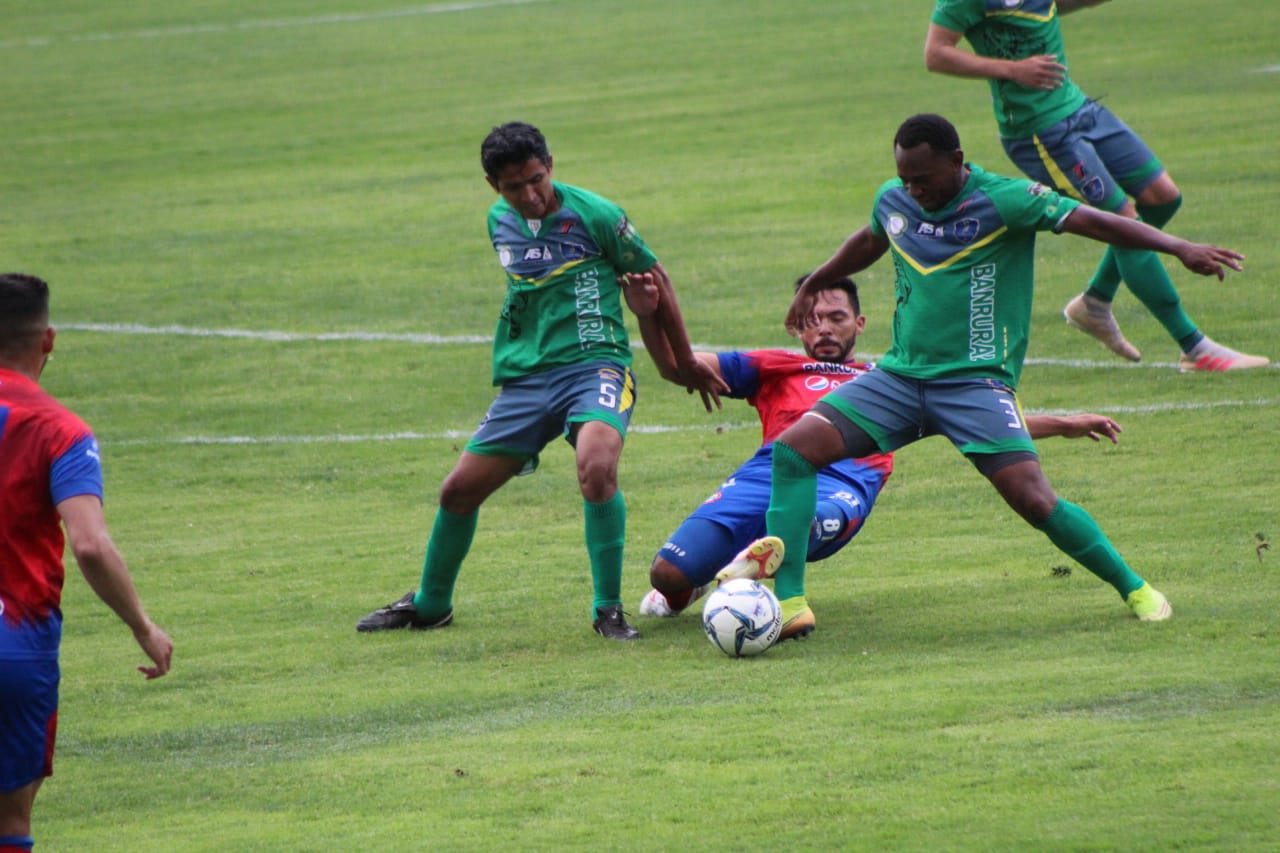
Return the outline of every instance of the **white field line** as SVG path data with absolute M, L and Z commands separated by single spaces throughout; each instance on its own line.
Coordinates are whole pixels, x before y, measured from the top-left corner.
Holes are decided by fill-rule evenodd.
M 136 324 L 57 323 L 56 327 L 60 330 L 85 331 L 112 334 L 180 336 L 214 338 L 238 338 L 271 342 L 324 341 L 398 342 L 424 344 L 492 344 L 492 335 L 484 336 L 466 335 L 452 336 L 412 333 L 343 332 L 325 333 L 297 333 L 266 330 L 214 329 L 180 326 L 147 326 Z
M 256 30 L 294 28 L 384 20 L 477 10 L 492 7 L 534 3 L 542 0 L 475 0 L 475 2 L 459 2 L 364 12 L 340 13 L 293 18 L 248 20 L 241 21 L 143 29 L 130 31 L 30 37 L 0 41 L 0 48 L 43 47 L 61 43 L 68 44 L 166 38 Z
M 174 445 L 212 446 L 219 445 L 281 445 L 371 443 L 401 441 L 464 440 L 470 437 L 471 431 L 448 430 L 434 433 L 406 432 L 371 434 L 342 434 L 299 436 L 195 436 L 108 441 L 100 440 L 103 445 L 111 447 L 128 447 Z M 1258 399 L 1094 407 L 1093 410 L 1113 416 L 1185 411 L 1199 411 L 1228 408 L 1269 407 L 1280 405 L 1280 397 Z M 757 421 L 695 425 L 654 425 L 636 424 L 629 427 L 628 434 L 661 434 L 687 432 L 722 432 L 746 429 L 758 432 L 760 427 Z M 1025 414 L 1067 415 L 1078 413 L 1080 409 L 1028 409 Z
M 132 324 L 56 323 L 58 330 L 131 335 L 155 335 L 247 339 L 269 342 L 330 341 L 392 342 L 429 345 L 489 345 L 493 339 L 489 336 L 467 335 L 445 336 L 421 333 L 336 332 L 332 333 L 299 333 L 268 330 L 218 329 L 180 326 L 148 326 Z M 471 431 L 449 430 L 435 433 L 403 432 L 372 434 L 338 434 L 303 436 L 194 436 L 113 441 L 103 441 L 110 446 L 315 444 L 440 440 L 459 440 L 469 438 Z M 1280 398 L 1094 407 L 1099 411 L 1112 415 L 1137 414 L 1229 408 L 1264 407 L 1280 405 Z M 760 429 L 755 420 L 730 423 L 709 423 L 697 425 L 657 425 L 635 424 L 628 429 L 631 434 L 650 434 Z M 1100 362 L 1070 359 L 1027 359 L 1027 364 L 1083 368 L 1150 369 L 1175 369 L 1176 363 L 1153 363 L 1133 364 L 1115 361 Z M 1067 415 L 1079 410 L 1026 410 L 1030 414 Z M 695 344 L 695 350 L 726 350 L 732 347 Z M 867 354 L 870 361 L 878 355 Z
M 299 333 L 270 330 L 217 329 L 176 325 L 160 326 L 147 326 L 138 324 L 54 323 L 59 330 L 96 332 L 107 334 L 180 336 L 210 338 L 237 338 L 270 342 L 327 341 L 394 342 L 432 345 L 491 344 L 492 336 L 470 335 L 444 336 L 426 333 L 391 333 L 365 332 Z M 1024 362 L 1029 365 L 1072 367 L 1091 369 L 1114 369 L 1131 370 L 1154 369 L 1177 369 L 1176 362 L 1144 362 L 1135 364 L 1114 359 L 1099 361 L 1080 359 L 1029 358 Z M 710 351 L 722 351 L 751 348 L 695 343 L 693 348 Z M 882 354 L 864 354 L 864 358 L 874 361 Z M 641 341 L 633 341 L 633 348 L 644 349 Z M 1271 368 L 1280 368 L 1280 364 L 1272 364 Z

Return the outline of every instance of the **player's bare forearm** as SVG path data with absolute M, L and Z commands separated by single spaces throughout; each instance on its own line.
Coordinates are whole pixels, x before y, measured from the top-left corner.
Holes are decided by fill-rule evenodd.
M 1150 250 L 1175 256 L 1188 269 L 1201 275 L 1214 276 L 1220 280 L 1225 277 L 1225 269 L 1242 270 L 1243 254 L 1209 244 L 1197 244 L 1167 233 L 1142 222 L 1082 205 L 1069 214 L 1063 226 L 1063 231 L 1104 242 L 1120 248 Z
M 924 53 L 925 67 L 931 72 L 966 78 L 1011 81 L 1029 89 L 1050 90 L 1058 88 L 1064 82 L 1066 69 L 1054 55 L 1035 55 L 1019 59 L 1003 59 L 980 56 L 960 47 L 959 42 L 964 34 L 931 23 L 926 38 Z
M 661 301 L 661 292 L 652 271 L 640 273 L 627 273 L 621 279 L 625 301 L 636 317 L 644 346 L 662 378 L 672 382 L 678 382 L 679 372 L 674 354 L 657 316 Z
M 124 559 L 112 541 L 107 530 L 98 498 L 93 495 L 77 495 L 62 501 L 56 506 L 67 531 L 67 539 L 81 572 L 94 592 L 131 630 L 135 639 L 155 665 L 151 667 L 137 667 L 148 679 L 160 677 L 169 671 L 173 644 L 164 632 L 150 620 L 138 595 Z
M 642 339 L 647 352 L 662 378 L 668 381 L 679 382 L 679 372 L 674 355 L 671 350 L 668 340 L 653 315 L 638 316 L 638 323 Z
M 832 256 L 809 275 L 797 290 L 786 317 L 786 328 L 793 334 L 798 334 L 798 330 L 804 327 L 804 321 L 811 312 L 815 293 L 823 287 L 845 276 L 850 276 L 867 268 L 884 255 L 889 248 L 888 241 L 876 236 L 867 225 L 847 238 Z
M 1122 429 L 1118 423 L 1106 416 L 1090 413 L 1083 413 L 1069 416 L 1058 416 L 1040 415 L 1027 417 L 1026 424 L 1031 437 L 1037 440 L 1049 437 L 1079 438 L 1087 437 L 1096 442 L 1105 437 L 1114 444 L 1118 443 L 1118 437 Z
M 659 263 L 649 270 L 659 291 L 658 305 L 653 317 L 675 365 L 675 377 L 664 376 L 686 388 L 691 393 L 698 392 L 708 412 L 721 407 L 720 394 L 728 392 L 728 388 L 717 371 L 713 371 L 703 362 L 698 359 L 693 352 L 670 278 Z

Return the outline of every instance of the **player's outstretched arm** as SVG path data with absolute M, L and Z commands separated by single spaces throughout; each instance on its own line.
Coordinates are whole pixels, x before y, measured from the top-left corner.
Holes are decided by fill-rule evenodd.
M 870 266 L 887 252 L 890 246 L 888 241 L 875 235 L 869 226 L 865 226 L 849 236 L 831 257 L 811 273 L 797 289 L 786 316 L 785 325 L 790 334 L 797 335 L 812 312 L 816 293 L 823 287 L 841 278 L 855 274 Z
M 1076 438 L 1087 437 L 1096 442 L 1105 437 L 1114 444 L 1118 444 L 1118 436 L 1122 429 L 1118 423 L 1106 416 L 1088 413 L 1066 416 L 1035 415 L 1026 417 L 1026 424 L 1032 439 L 1038 439 L 1057 436 L 1068 438 Z
M 1241 271 L 1243 254 L 1209 244 L 1197 244 L 1167 233 L 1139 221 L 1082 205 L 1069 214 L 1063 225 L 1063 230 L 1069 233 L 1087 237 L 1122 248 L 1146 249 L 1176 256 L 1187 269 L 1201 275 L 1215 276 L 1220 280 L 1225 279 L 1225 268 Z
M 1065 78 L 1066 67 L 1053 55 L 1038 55 L 1016 60 L 982 57 L 958 46 L 963 34 L 936 24 L 931 24 L 927 33 L 924 51 L 925 65 L 928 71 L 969 78 L 1010 81 L 1029 89 L 1052 90 L 1061 86 Z
M 155 665 L 150 667 L 141 666 L 137 669 L 150 679 L 162 676 L 170 670 L 173 647 L 171 639 L 150 620 L 140 600 L 124 560 L 109 535 L 99 499 L 93 495 L 78 495 L 59 502 L 57 508 L 66 529 L 68 542 L 86 581 L 98 596 L 131 630 L 138 644 Z

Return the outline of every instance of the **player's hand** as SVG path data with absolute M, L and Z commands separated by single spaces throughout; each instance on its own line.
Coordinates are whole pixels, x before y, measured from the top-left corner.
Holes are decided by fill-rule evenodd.
M 1010 80 L 1026 88 L 1050 91 L 1059 88 L 1065 80 L 1066 66 L 1060 63 L 1054 54 L 1034 56 L 1012 62 L 1010 66 Z
M 1185 243 L 1175 254 L 1186 268 L 1201 275 L 1215 275 L 1221 282 L 1225 277 L 1224 267 L 1237 271 L 1243 270 L 1240 262 L 1244 259 L 1243 255 L 1234 251 L 1207 244 Z
M 679 365 L 679 383 L 685 386 L 689 394 L 699 393 L 706 411 L 710 413 L 714 409 L 722 409 L 720 395 L 728 393 L 730 389 L 726 382 L 708 365 L 695 358 L 691 363 Z
M 1105 437 L 1114 444 L 1118 444 L 1118 436 L 1122 429 L 1119 424 L 1110 418 L 1102 415 L 1088 413 L 1063 417 L 1064 424 L 1061 435 L 1066 438 L 1076 438 L 1087 437 L 1096 442 Z
M 153 623 L 148 623 L 147 627 L 140 631 L 134 631 L 135 640 L 155 665 L 150 667 L 144 666 L 137 667 L 138 671 L 144 674 L 148 680 L 158 678 L 166 674 L 170 668 L 173 650 L 173 643 L 166 633 Z
M 660 290 L 651 272 L 642 273 L 626 273 L 620 280 L 623 286 L 624 297 L 629 308 L 635 315 L 640 317 L 649 316 L 657 312 L 660 301 Z
M 789 308 L 785 321 L 785 327 L 790 335 L 794 337 L 799 337 L 803 329 L 808 326 L 815 316 L 814 307 L 816 303 L 816 298 L 806 285 L 797 291 Z

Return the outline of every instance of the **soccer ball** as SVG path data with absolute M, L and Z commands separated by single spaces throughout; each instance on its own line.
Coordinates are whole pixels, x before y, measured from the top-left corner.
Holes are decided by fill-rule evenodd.
M 778 600 L 771 590 L 757 581 L 748 579 L 733 579 L 723 583 L 708 596 L 703 609 L 703 625 L 709 641 L 726 654 L 735 657 L 755 656 L 762 653 L 777 641 L 782 625 L 781 610 Z

